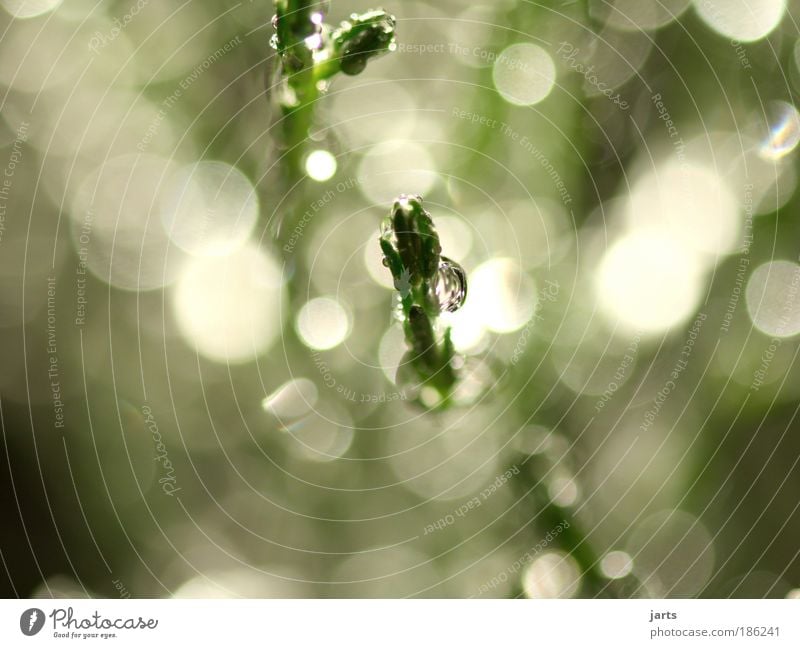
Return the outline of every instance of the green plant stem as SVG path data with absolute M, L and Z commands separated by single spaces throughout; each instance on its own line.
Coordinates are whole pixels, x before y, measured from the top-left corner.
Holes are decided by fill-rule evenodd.
M 560 550 L 571 557 L 576 563 L 581 574 L 581 585 L 582 589 L 578 595 L 584 597 L 609 597 L 619 592 L 618 584 L 604 576 L 599 567 L 600 561 L 581 523 L 574 514 L 570 507 L 556 505 L 548 491 L 546 482 L 540 475 L 546 475 L 551 466 L 548 459 L 538 456 L 531 456 L 524 461 L 530 479 L 519 482 L 515 488 L 521 498 L 521 504 L 527 521 L 534 520 L 537 531 L 542 534 L 560 529 L 547 548 Z M 539 534 L 536 543 L 542 539 Z
M 329 80 L 340 72 L 349 75 L 357 74 L 365 68 L 369 59 L 394 49 L 395 18 L 380 9 L 352 15 L 335 28 L 322 22 L 323 3 L 313 0 L 276 0 L 275 36 L 272 44 L 278 51 L 280 62 L 279 80 L 274 92 L 281 110 L 281 144 L 284 151 L 283 166 L 286 170 L 285 187 L 294 188 L 302 196 L 302 184 L 305 178 L 304 163 L 306 144 L 313 123 L 315 104 L 323 93 Z M 293 230 L 295 225 L 304 212 L 302 198 L 295 200 L 279 224 L 279 245 Z
M 281 144 L 284 149 L 283 166 L 285 170 L 285 187 L 295 188 L 302 182 L 304 175 L 303 166 L 304 144 L 312 124 L 314 103 L 318 97 L 318 89 L 314 81 L 314 62 L 313 51 L 306 45 L 306 39 L 314 36 L 319 28 L 311 18 L 319 4 L 311 0 L 275 0 L 275 23 L 276 33 L 273 43 L 278 51 L 280 62 L 280 77 L 275 91 L 281 111 Z M 295 219 L 282 218 L 280 224 L 279 244 Z M 290 203 L 296 205 L 302 201 L 297 200 Z M 298 210 L 295 205 L 290 211 Z
M 582 573 L 583 585 L 588 595 L 595 595 L 607 589 L 609 582 L 602 574 L 599 569 L 599 558 L 593 549 L 581 525 L 572 514 L 568 508 L 559 506 L 553 503 L 544 485 L 540 481 L 534 488 L 532 499 L 540 513 L 540 517 L 543 528 L 551 529 L 564 520 L 570 524 L 557 538 L 557 543 L 563 551 L 571 556 L 577 563 Z
M 409 350 L 403 360 L 398 381 L 420 387 L 425 386 L 434 388 L 439 396 L 438 408 L 450 405 L 458 377 L 452 361 L 456 356 L 448 327 L 439 341 L 433 328 L 442 310 L 435 291 L 441 264 L 441 245 L 430 215 L 423 209 L 421 196 L 400 196 L 394 203 L 392 210 L 384 225 L 379 241 L 386 265 L 392 274 L 395 287 L 399 292 L 403 318 L 404 333 Z

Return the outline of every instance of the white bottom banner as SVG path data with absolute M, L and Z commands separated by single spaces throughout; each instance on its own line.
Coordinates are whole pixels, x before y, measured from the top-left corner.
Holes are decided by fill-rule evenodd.
M 0 646 L 72 645 L 155 646 L 184 646 L 195 639 L 204 645 L 249 646 L 296 645 L 345 645 L 349 647 L 419 646 L 556 645 L 568 646 L 589 645 L 640 646 L 647 645 L 744 646 L 800 646 L 800 600 L 330 600 L 62 600 L 38 599 L 0 601 Z

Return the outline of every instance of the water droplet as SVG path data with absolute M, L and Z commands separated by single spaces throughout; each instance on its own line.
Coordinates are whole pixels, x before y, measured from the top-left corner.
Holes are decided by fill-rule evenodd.
M 768 160 L 779 160 L 794 150 L 800 142 L 800 114 L 794 106 L 782 101 L 775 101 L 770 106 L 770 122 L 769 133 L 758 151 L 761 157 Z
M 277 14 L 275 14 L 272 16 L 271 23 L 273 28 L 276 29 L 277 29 L 278 25 L 278 18 Z
M 467 284 L 466 273 L 460 265 L 446 257 L 442 256 L 437 274 L 434 281 L 434 291 L 441 311 L 455 312 L 464 304 L 467 294 Z
M 270 37 L 269 44 L 273 49 L 278 50 L 279 48 L 278 38 L 277 34 L 274 34 Z

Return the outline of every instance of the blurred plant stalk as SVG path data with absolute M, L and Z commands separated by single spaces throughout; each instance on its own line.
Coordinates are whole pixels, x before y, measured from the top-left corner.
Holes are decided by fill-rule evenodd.
M 382 10 L 372 10 L 359 14 L 353 14 L 337 27 L 324 23 L 324 12 L 328 3 L 309 0 L 275 0 L 274 33 L 271 43 L 278 53 L 280 65 L 272 90 L 282 113 L 280 124 L 281 147 L 284 151 L 282 165 L 286 170 L 286 190 L 292 191 L 304 182 L 306 175 L 304 167 L 306 146 L 314 118 L 315 103 L 326 90 L 332 78 L 339 72 L 353 76 L 364 70 L 369 60 L 384 53 L 395 49 L 395 18 Z M 279 220 L 277 237 L 279 244 L 292 230 L 304 211 L 291 205 Z M 294 205 L 301 203 L 303 192 L 299 190 Z

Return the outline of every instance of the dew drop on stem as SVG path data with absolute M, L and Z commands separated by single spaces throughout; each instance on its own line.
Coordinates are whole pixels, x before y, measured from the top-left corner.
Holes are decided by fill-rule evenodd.
M 442 255 L 439 268 L 434 280 L 434 292 L 439 305 L 440 311 L 455 312 L 464 304 L 467 294 L 467 283 L 466 274 L 461 265 Z

